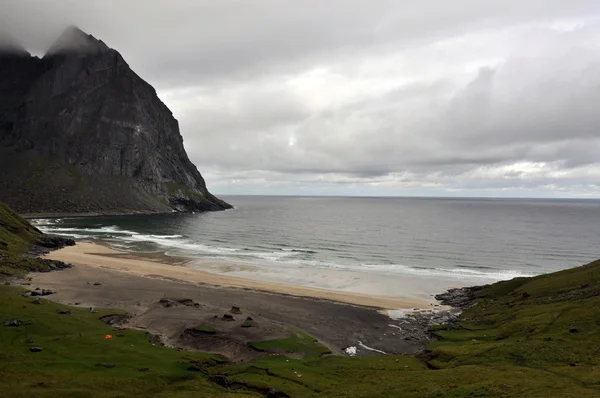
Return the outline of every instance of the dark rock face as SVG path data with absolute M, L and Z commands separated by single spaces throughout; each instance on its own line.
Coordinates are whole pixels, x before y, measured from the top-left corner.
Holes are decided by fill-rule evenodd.
M 177 121 L 157 96 L 153 88 L 132 71 L 119 53 L 102 42 L 76 28 L 68 28 L 41 60 L 14 46 L 0 51 L 0 201 L 4 201 L 19 212 L 151 212 L 224 210 L 231 206 L 208 193 L 204 180 L 185 152 Z
M 463 310 L 471 306 L 474 302 L 476 293 L 480 291 L 489 285 L 483 286 L 478 286 L 459 288 L 451 289 L 444 293 L 435 296 L 436 300 L 440 301 L 444 305 L 451 306 L 451 307 Z

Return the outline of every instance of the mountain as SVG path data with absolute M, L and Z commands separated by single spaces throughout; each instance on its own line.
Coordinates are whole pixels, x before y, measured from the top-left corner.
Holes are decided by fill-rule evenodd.
M 224 210 L 232 206 L 210 194 L 203 178 L 186 154 L 178 124 L 172 113 L 158 97 L 154 88 L 133 72 L 120 54 L 101 41 L 75 27 L 69 27 L 56 41 L 42 58 L 33 57 L 12 39 L 0 40 L 0 199 L 22 213 L 55 213 L 116 212 L 121 213 Z

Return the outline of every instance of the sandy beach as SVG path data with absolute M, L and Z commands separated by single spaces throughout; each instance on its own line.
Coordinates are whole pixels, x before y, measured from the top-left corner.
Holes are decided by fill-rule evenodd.
M 428 308 L 431 304 L 427 300 L 408 297 L 400 297 L 369 295 L 349 292 L 319 289 L 243 278 L 213 273 L 185 266 L 190 260 L 153 253 L 149 254 L 125 252 L 97 244 L 85 242 L 80 242 L 75 246 L 67 247 L 47 255 L 48 258 L 76 265 L 108 269 L 143 277 L 174 280 L 191 284 L 203 284 L 215 286 L 251 289 L 259 291 L 330 300 L 364 306 L 375 307 L 381 309 L 401 309 Z M 204 263 L 204 267 L 208 269 L 212 267 L 234 267 L 230 265 Z M 236 270 L 249 271 L 251 267 L 236 265 Z
M 440 307 L 426 301 L 399 297 L 372 296 L 340 291 L 333 291 L 233 277 L 190 268 L 184 265 L 190 260 L 165 255 L 122 252 L 97 244 L 83 242 L 49 253 L 47 258 L 73 264 L 72 268 L 55 272 L 30 274 L 30 281 L 24 284 L 31 289 L 50 289 L 55 292 L 46 298 L 64 304 L 87 307 L 118 308 L 126 311 L 130 315 L 119 324 L 123 327 L 143 330 L 157 336 L 166 345 L 176 348 L 211 352 L 224 355 L 235 361 L 247 361 L 262 355 L 248 347 L 249 341 L 261 341 L 286 337 L 298 330 L 308 333 L 330 348 L 333 354 L 343 354 L 346 347 L 358 347 L 356 356 L 378 355 L 382 353 L 399 354 L 412 354 L 422 350 L 429 341 L 426 329 Z M 220 331 L 217 337 L 198 337 L 190 334 L 189 330 L 200 325 L 207 325 Z M 401 319 L 390 319 L 387 309 L 412 311 L 418 308 L 417 315 Z M 258 327 L 244 328 L 240 325 L 250 317 Z M 227 319 L 224 314 L 233 315 L 233 320 Z M 231 266 L 238 271 L 239 265 Z

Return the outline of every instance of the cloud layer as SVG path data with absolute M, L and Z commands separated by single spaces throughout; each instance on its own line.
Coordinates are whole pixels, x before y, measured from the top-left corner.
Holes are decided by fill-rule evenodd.
M 0 22 L 33 53 L 42 53 L 65 25 L 74 24 L 119 50 L 134 69 L 158 89 L 159 94 L 179 119 L 188 153 L 216 193 L 248 193 L 402 195 L 600 196 L 600 113 L 596 109 L 600 101 L 600 5 L 595 1 L 497 1 L 457 0 L 453 2 L 425 1 L 273 1 L 130 1 L 37 1 L 9 0 L 0 5 Z

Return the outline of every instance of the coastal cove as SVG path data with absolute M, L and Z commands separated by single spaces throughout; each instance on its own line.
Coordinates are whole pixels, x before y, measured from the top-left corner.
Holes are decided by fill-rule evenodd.
M 373 303 L 371 307 L 364 306 L 364 297 L 351 295 L 355 304 L 344 303 L 311 291 L 267 292 L 276 286 L 251 287 L 253 281 L 226 277 L 185 267 L 185 259 L 157 253 L 128 253 L 88 243 L 44 235 L 2 205 L 0 259 L 5 282 L 0 288 L 0 349 L 6 359 L 0 369 L 9 396 L 37 396 L 41 388 L 51 396 L 79 396 L 84 390 L 98 397 L 122 397 L 132 394 L 157 394 L 166 397 L 186 397 L 194 395 L 272 397 L 440 397 L 499 396 L 503 397 L 596 396 L 599 386 L 597 379 L 598 357 L 590 347 L 598 347 L 599 262 L 532 278 L 517 278 L 483 287 L 455 290 L 436 297 L 455 308 L 390 314 L 379 309 L 402 304 L 398 301 Z M 189 279 L 195 274 L 215 284 L 183 281 L 160 274 L 164 271 L 184 270 L 182 277 Z M 46 248 L 58 249 L 40 259 L 34 257 Z M 57 259 L 62 257 L 76 263 L 72 266 Z

